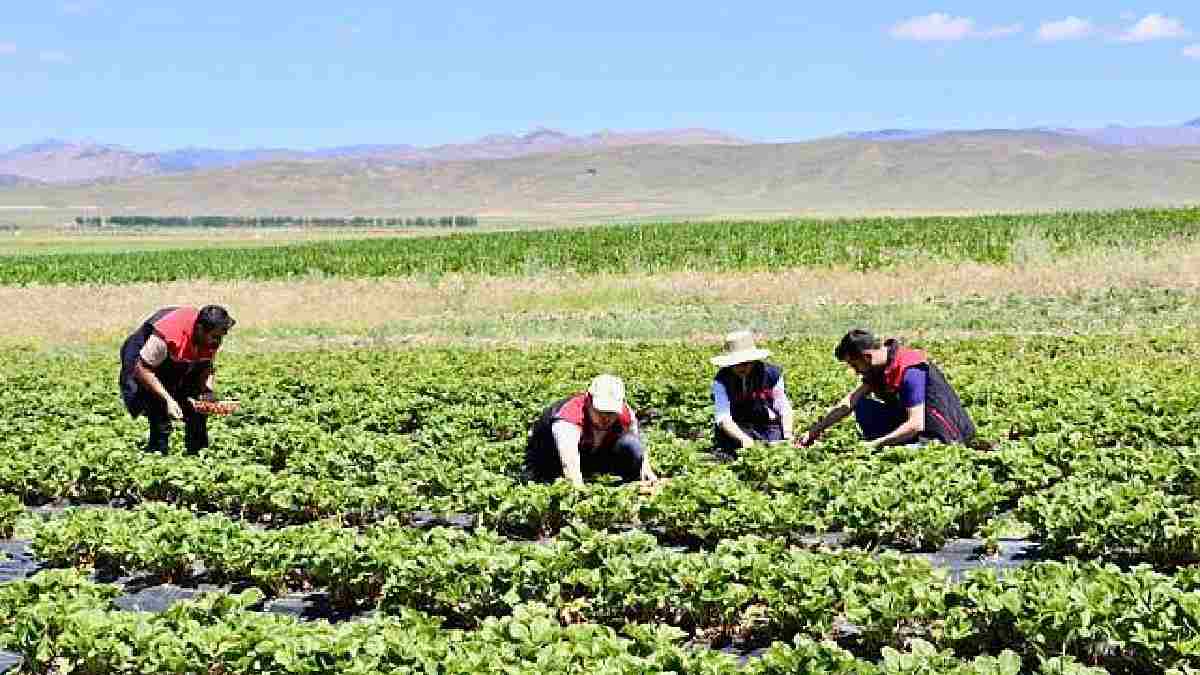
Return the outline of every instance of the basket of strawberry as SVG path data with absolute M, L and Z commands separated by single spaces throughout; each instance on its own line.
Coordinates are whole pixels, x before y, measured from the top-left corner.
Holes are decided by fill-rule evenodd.
M 209 398 L 199 398 L 201 399 L 190 398 L 189 402 L 195 412 L 202 415 L 219 416 L 223 416 L 232 414 L 238 410 L 240 406 L 239 402 L 235 400 L 217 400 Z

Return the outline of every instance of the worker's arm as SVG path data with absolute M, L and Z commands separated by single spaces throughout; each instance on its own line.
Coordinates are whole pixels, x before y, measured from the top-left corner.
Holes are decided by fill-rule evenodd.
M 909 442 L 925 430 L 925 404 L 920 404 L 906 409 L 907 414 L 906 420 L 890 433 L 884 436 L 866 443 L 871 446 L 878 447 L 903 444 Z
M 169 416 L 175 419 L 183 419 L 183 414 L 181 407 L 167 391 L 153 370 L 164 362 L 169 354 L 166 342 L 155 334 L 148 337 L 140 352 L 134 367 L 134 378 L 143 387 L 164 402 Z
M 582 429 L 578 426 L 566 421 L 560 420 L 553 423 L 551 429 L 556 445 L 563 471 L 563 476 L 574 485 L 580 486 L 584 485 L 581 468 L 578 445 L 582 435 Z
M 793 428 L 794 420 L 794 416 L 791 402 L 786 392 L 783 375 L 782 374 L 772 391 L 772 396 L 773 406 L 779 415 L 784 441 L 792 441 L 794 434 Z
M 725 417 L 719 424 L 720 428 L 730 437 L 737 440 L 742 448 L 749 448 L 753 446 L 754 440 L 748 435 L 733 421 L 732 417 Z
M 639 479 L 644 482 L 652 484 L 658 482 L 658 478 L 651 465 L 650 452 L 649 448 L 645 445 L 643 440 L 643 456 L 639 474 Z M 632 421 L 627 432 L 641 437 L 638 424 L 636 417 L 632 417 Z
M 920 368 L 909 368 L 905 372 L 898 391 L 899 401 L 906 411 L 906 419 L 891 433 L 869 442 L 868 445 L 878 447 L 908 443 L 925 431 L 925 410 L 927 379 L 927 372 Z
M 712 384 L 712 393 L 714 401 L 715 415 L 715 423 L 730 437 L 738 441 L 743 449 L 753 446 L 753 439 L 742 430 L 732 418 L 731 408 L 726 389 L 721 382 L 714 380 Z
M 183 412 L 177 401 L 168 393 L 155 373 L 139 359 L 134 368 L 134 377 L 140 385 L 164 402 L 169 416 L 175 419 L 183 419 Z
M 801 445 L 809 445 L 816 441 L 825 430 L 839 422 L 853 412 L 858 403 L 870 390 L 869 386 L 861 383 L 857 388 L 845 396 L 838 404 L 833 407 L 816 423 L 807 431 L 800 441 Z
M 643 460 L 639 476 L 640 480 L 650 484 L 657 483 L 659 479 L 657 475 L 652 468 L 650 458 L 650 453 L 648 449 L 646 449 L 643 456 Z

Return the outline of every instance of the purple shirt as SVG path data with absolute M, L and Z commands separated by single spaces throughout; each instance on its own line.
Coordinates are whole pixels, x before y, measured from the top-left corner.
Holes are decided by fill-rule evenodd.
M 927 372 L 924 368 L 910 367 L 905 370 L 899 389 L 899 399 L 903 407 L 907 409 L 924 404 L 926 399 Z

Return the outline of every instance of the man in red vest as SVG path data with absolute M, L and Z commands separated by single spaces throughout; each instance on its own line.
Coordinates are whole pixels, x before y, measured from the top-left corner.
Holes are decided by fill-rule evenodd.
M 895 340 L 881 341 L 867 330 L 855 329 L 845 334 L 833 354 L 861 377 L 861 384 L 821 419 L 797 442 L 801 445 L 811 445 L 828 428 L 853 412 L 868 446 L 904 445 L 924 440 L 968 444 L 975 438 L 975 426 L 955 391 L 938 367 L 931 362 L 923 351 L 907 347 Z
M 574 485 L 583 486 L 585 474 L 606 473 L 616 474 L 627 482 L 640 480 L 647 487 L 655 485 L 659 480 L 651 467 L 649 455 L 640 438 L 637 420 L 631 409 L 624 401 L 625 391 L 623 381 L 614 375 L 602 374 L 593 379 L 587 391 L 558 401 L 546 409 L 531 429 L 526 448 L 526 473 L 532 480 L 549 483 L 563 476 Z
M 214 358 L 225 336 L 236 322 L 222 306 L 208 305 L 199 309 L 192 307 L 167 307 L 152 314 L 122 345 L 119 383 L 123 400 L 130 415 L 134 417 L 145 414 L 149 422 L 148 451 L 167 452 L 174 419 L 185 423 L 185 444 L 188 452 L 195 452 L 209 445 L 206 416 L 196 413 L 188 398 L 211 398 L 214 386 Z

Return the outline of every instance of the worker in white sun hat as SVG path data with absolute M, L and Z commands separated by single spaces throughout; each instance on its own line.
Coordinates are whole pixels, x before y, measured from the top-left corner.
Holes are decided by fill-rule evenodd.
M 770 351 L 756 347 L 752 333 L 748 331 L 738 331 L 727 335 L 722 353 L 709 360 L 719 368 L 711 386 L 715 410 L 714 442 L 718 452 L 736 456 L 739 450 L 750 448 L 757 442 L 787 442 L 793 438 L 793 410 L 785 388 L 782 368 L 765 361 Z
M 640 481 L 646 486 L 652 486 L 660 481 L 651 467 L 649 454 L 640 437 L 636 416 L 625 401 L 625 388 L 622 379 L 610 374 L 602 374 L 592 380 L 587 391 L 560 400 L 548 407 L 531 429 L 526 450 L 526 472 L 530 479 L 542 482 L 551 482 L 562 476 L 575 485 L 584 485 L 584 475 L 603 473 L 617 474 L 626 482 Z

